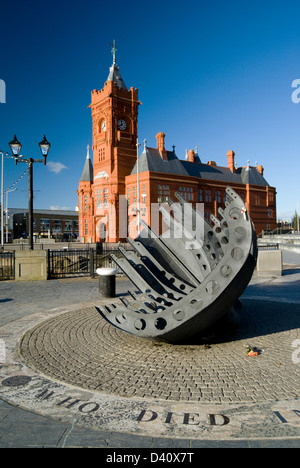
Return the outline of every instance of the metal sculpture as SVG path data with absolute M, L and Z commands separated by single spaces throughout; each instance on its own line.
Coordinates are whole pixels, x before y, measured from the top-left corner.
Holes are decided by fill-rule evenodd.
M 201 333 L 219 321 L 237 301 L 247 286 L 251 278 L 256 264 L 257 254 L 256 234 L 243 201 L 234 190 L 227 186 L 225 209 L 218 208 L 219 218 L 212 215 L 209 223 L 177 192 L 175 194 L 182 208 L 189 206 L 192 210 L 192 223 L 189 229 L 184 224 L 183 219 L 173 218 L 165 207 L 160 208 L 164 220 L 169 226 L 169 236 L 163 235 L 157 236 L 144 222 L 144 230 L 135 240 L 127 239 L 134 251 L 129 251 L 119 248 L 122 258 L 111 255 L 112 259 L 132 282 L 139 292 L 129 292 L 128 299 L 120 297 L 120 303 L 96 307 L 97 311 L 111 324 L 124 331 L 142 337 L 163 340 L 170 342 L 180 341 Z M 200 216 L 203 228 L 202 242 L 195 238 L 194 229 Z M 181 236 L 177 234 L 181 228 Z

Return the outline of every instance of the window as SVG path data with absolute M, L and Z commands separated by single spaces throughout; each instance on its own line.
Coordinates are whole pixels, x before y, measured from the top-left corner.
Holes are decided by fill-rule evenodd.
M 87 205 L 88 197 L 89 196 L 85 195 L 84 200 L 84 211 L 87 211 Z
M 268 219 L 269 218 L 273 218 L 273 210 L 272 209 L 268 209 L 267 212 Z
M 179 187 L 179 191 L 182 197 L 186 199 L 188 201 L 193 201 L 193 189 L 188 187 Z
M 170 194 L 169 193 L 169 186 L 167 185 L 158 185 L 158 191 L 157 202 L 160 203 L 168 203 Z
M 255 206 L 259 206 L 260 204 L 260 199 L 259 195 L 255 194 L 254 197 L 254 202 Z
M 209 190 L 205 190 L 205 202 L 211 202 L 211 191 Z
M 106 187 L 103 191 L 104 195 L 104 207 L 107 207 L 108 205 L 108 190 Z
M 268 194 L 268 198 L 269 202 L 272 202 L 270 203 L 274 202 L 274 193 L 273 191 L 269 191 Z
M 88 222 L 86 218 L 85 220 L 85 235 L 89 234 L 88 233 Z
M 221 193 L 220 191 L 216 191 L 215 194 L 215 200 L 217 203 L 221 203 Z
M 204 190 L 200 189 L 198 191 L 198 202 L 203 202 L 203 191 Z
M 96 190 L 95 193 L 95 208 L 97 208 L 99 206 L 100 202 L 100 190 Z
M 169 186 L 164 186 L 163 184 L 162 189 L 162 202 L 164 203 L 168 203 L 169 199 Z
M 129 207 L 130 205 L 130 189 L 128 186 L 127 191 L 127 201 Z
M 41 231 L 43 232 L 49 229 L 50 229 L 50 219 L 41 219 L 40 223 Z
M 142 203 L 145 203 L 146 199 L 146 189 L 145 184 L 143 184 L 142 189 L 142 198 L 141 196 L 142 200 Z
M 161 204 L 160 203 L 162 202 L 162 188 L 159 184 L 158 186 L 158 190 L 157 203 Z
M 71 231 L 73 227 L 73 224 L 72 220 L 66 220 L 65 222 L 64 231 Z
M 53 231 L 60 232 L 62 231 L 62 221 L 60 220 L 53 220 L 52 223 L 53 223 L 52 225 L 53 227 L 52 226 Z
M 101 148 L 98 150 L 99 160 L 100 161 L 105 160 L 105 148 Z

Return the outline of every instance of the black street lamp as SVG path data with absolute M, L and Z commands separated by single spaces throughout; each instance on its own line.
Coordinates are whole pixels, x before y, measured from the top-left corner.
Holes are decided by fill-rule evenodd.
M 44 165 L 46 165 L 46 159 L 51 146 L 49 142 L 47 140 L 45 134 L 43 138 L 43 139 L 39 144 L 40 149 L 44 159 Z
M 22 146 L 20 142 L 17 139 L 16 135 L 14 135 L 14 137 L 12 141 L 8 143 L 11 149 L 13 155 L 16 159 L 18 157 Z
M 15 166 L 19 163 L 28 163 L 28 186 L 29 220 L 29 246 L 30 250 L 33 250 L 33 163 L 42 163 L 46 166 L 46 159 L 50 149 L 51 145 L 47 140 L 45 134 L 43 140 L 39 144 L 40 149 L 44 159 L 36 159 L 30 158 L 24 159 L 20 152 L 22 145 L 17 139 L 15 134 L 13 140 L 9 144 L 12 154 L 15 159 Z

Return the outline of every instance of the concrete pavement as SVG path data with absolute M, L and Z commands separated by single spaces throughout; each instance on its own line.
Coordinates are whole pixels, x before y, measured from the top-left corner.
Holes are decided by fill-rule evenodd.
M 99 317 L 93 308 L 99 301 L 98 279 L 81 278 L 29 283 L 0 282 L 0 346 L 2 342 L 2 363 L 0 360 L 0 447 L 45 447 L 158 448 L 237 447 L 300 447 L 300 433 L 299 373 L 300 359 L 300 262 L 296 255 L 289 259 L 284 254 L 285 270 L 281 278 L 253 278 L 242 298 L 243 312 L 241 322 L 233 329 L 228 327 L 222 336 L 208 336 L 205 342 L 192 342 L 181 345 L 160 344 L 136 338 L 111 327 Z M 117 294 L 124 295 L 132 285 L 124 278 L 117 280 Z M 251 344 L 259 349 L 259 356 L 250 358 L 245 355 L 245 344 Z

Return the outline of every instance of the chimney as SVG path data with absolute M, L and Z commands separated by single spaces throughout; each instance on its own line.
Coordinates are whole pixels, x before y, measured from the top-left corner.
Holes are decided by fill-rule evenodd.
M 157 142 L 157 148 L 159 151 L 163 159 L 166 160 L 167 158 L 167 153 L 165 149 L 164 142 L 165 135 L 163 132 L 159 132 L 156 136 Z
M 262 165 L 258 165 L 257 168 L 258 171 L 262 176 L 264 172 L 264 169 Z
M 189 150 L 188 155 L 188 161 L 191 162 L 195 162 L 195 159 L 194 154 L 195 156 L 194 150 L 190 149 L 192 150 Z
M 227 152 L 228 168 L 233 172 L 235 172 L 235 162 L 234 160 L 235 154 L 233 150 L 231 150 Z

